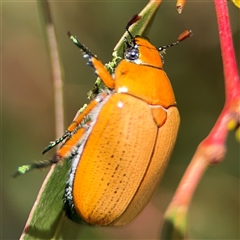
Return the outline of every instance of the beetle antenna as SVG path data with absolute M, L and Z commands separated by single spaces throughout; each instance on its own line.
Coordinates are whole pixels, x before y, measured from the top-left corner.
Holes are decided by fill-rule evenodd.
M 141 16 L 137 14 L 135 14 L 130 20 L 127 24 L 126 26 L 126 30 L 128 33 L 132 41 L 133 39 L 134 41 L 134 38 L 130 32 L 129 30 L 130 26 L 134 24 L 136 22 L 141 18 Z
M 126 42 L 127 48 L 129 48 L 131 47 L 131 45 L 128 41 L 127 37 L 125 37 L 124 40 L 125 44 Z M 130 34 L 130 36 L 131 36 L 131 35 Z
M 185 30 L 184 32 L 180 34 L 176 42 L 174 42 L 168 45 L 162 46 L 157 49 L 160 51 L 162 51 L 166 49 L 177 45 L 184 40 L 192 36 L 193 34 L 191 30 Z

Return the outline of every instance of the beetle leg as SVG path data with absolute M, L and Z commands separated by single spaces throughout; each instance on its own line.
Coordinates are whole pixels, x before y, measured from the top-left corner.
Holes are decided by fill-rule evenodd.
M 92 110 L 95 106 L 103 100 L 107 95 L 107 93 L 103 93 L 99 95 L 96 98 L 90 102 L 80 114 L 75 117 L 73 121 L 69 126 L 67 130 L 68 132 L 72 132 Z
M 51 141 L 47 147 L 46 146 L 42 152 L 42 154 L 44 154 L 57 145 L 62 142 L 62 141 L 70 136 L 70 132 L 69 131 L 65 131 L 64 135 L 54 141 Z
M 49 145 L 42 151 L 42 154 L 44 154 L 57 145 L 63 141 L 64 139 L 69 138 L 74 135 L 74 131 L 84 119 L 98 103 L 100 103 L 107 95 L 107 93 L 103 93 L 101 94 L 100 94 L 93 100 L 87 105 L 80 109 L 76 115 L 72 123 L 71 123 L 66 131 L 63 136 L 54 141 L 51 141 Z
M 74 154 L 74 147 L 77 146 L 78 142 L 80 142 L 82 137 L 86 131 L 88 127 L 88 126 L 86 123 L 85 126 L 77 130 L 77 132 L 69 139 L 66 142 L 57 152 L 52 159 L 46 160 L 41 161 L 30 164 L 19 166 L 21 167 L 18 167 L 17 171 L 13 176 L 14 178 L 18 176 L 19 175 L 24 174 L 29 171 L 33 169 L 39 169 L 46 168 L 50 166 L 59 162 L 65 158 L 67 158 L 71 153 Z M 87 123 L 90 124 L 90 123 L 91 122 Z
M 89 122 L 79 129 L 76 132 L 72 137 L 65 142 L 63 146 L 59 149 L 55 155 L 55 158 L 59 159 L 59 161 L 64 158 L 68 157 L 71 154 L 75 155 L 74 147 L 78 148 L 78 145 L 81 145 L 81 140 L 83 136 L 89 127 L 89 126 L 91 122 L 90 120 Z
M 69 155 L 74 155 L 78 149 L 84 141 L 83 135 L 85 134 L 89 127 L 91 123 L 91 119 L 83 123 L 82 122 L 94 108 L 107 96 L 107 93 L 100 94 L 92 101 L 85 107 L 84 107 L 82 111 L 75 116 L 74 121 L 70 125 L 64 135 L 55 141 L 52 142 L 44 149 L 43 154 L 49 150 L 54 146 L 58 144 L 66 138 L 69 138 L 61 147 L 56 153 L 52 159 L 48 160 L 40 161 L 35 163 L 24 165 L 18 167 L 17 172 L 12 177 L 16 177 L 23 174 L 33 169 L 40 169 L 48 167 L 59 162 L 65 158 L 71 157 Z
M 29 171 L 33 169 L 40 169 L 45 168 L 54 164 L 58 162 L 59 160 L 56 158 L 51 158 L 53 159 L 40 161 L 34 163 L 20 166 L 14 174 L 13 176 L 14 178 L 18 176 L 18 175 L 22 175 Z
M 110 74 L 102 63 L 103 62 L 99 61 L 96 57 L 91 57 L 91 60 L 90 60 L 95 70 L 95 72 L 100 78 L 103 82 L 108 88 L 113 89 L 115 84 L 114 80 Z
M 100 77 L 103 82 L 108 88 L 113 89 L 115 84 L 114 80 L 110 74 L 102 63 L 102 62 L 97 59 L 97 56 L 92 53 L 91 52 L 91 51 L 82 44 L 81 44 L 77 38 L 70 34 L 72 33 L 68 32 L 69 37 L 72 41 L 83 53 L 83 57 L 88 59 L 88 60 L 87 64 L 94 68 L 95 69 L 95 73 Z

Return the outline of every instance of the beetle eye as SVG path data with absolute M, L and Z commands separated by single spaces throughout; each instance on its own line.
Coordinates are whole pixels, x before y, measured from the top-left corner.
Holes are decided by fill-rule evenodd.
M 138 48 L 132 47 L 133 48 L 128 48 L 125 53 L 125 59 L 130 60 L 130 61 L 137 60 L 139 57 L 139 53 Z

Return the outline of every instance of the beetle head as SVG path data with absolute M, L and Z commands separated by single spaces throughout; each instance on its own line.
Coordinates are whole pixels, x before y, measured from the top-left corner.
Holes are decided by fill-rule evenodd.
M 187 30 L 182 33 L 178 38 L 177 41 L 167 45 L 157 48 L 153 45 L 150 43 L 149 39 L 146 38 L 141 36 L 137 36 L 133 37 L 129 30 L 129 27 L 136 22 L 142 17 L 138 15 L 134 15 L 133 17 L 128 23 L 126 27 L 126 31 L 128 32 L 130 39 L 126 38 L 125 39 L 126 47 L 127 47 L 125 51 L 124 58 L 128 61 L 132 62 L 136 64 L 149 66 L 162 69 L 163 65 L 163 58 L 162 53 L 166 53 L 165 52 L 166 49 L 176 45 L 185 39 L 193 35 L 191 30 Z
M 162 69 L 163 65 L 162 59 L 157 48 L 153 45 L 150 43 L 148 39 L 140 36 L 135 36 L 131 41 L 126 43 L 127 47 L 126 51 L 125 52 L 124 57 L 127 61 L 132 62 L 136 64 L 149 66 L 158 68 Z
M 162 69 L 162 65 L 163 65 L 161 57 L 158 50 L 155 46 L 150 43 L 149 39 L 146 38 L 141 36 L 136 35 L 138 36 L 133 37 L 129 30 L 129 27 L 136 22 L 142 17 L 138 15 L 134 15 L 133 17 L 128 23 L 126 27 L 126 31 L 128 32 L 130 39 L 126 38 L 125 37 L 126 49 L 124 54 L 124 58 L 128 61 L 137 64 L 150 66 Z

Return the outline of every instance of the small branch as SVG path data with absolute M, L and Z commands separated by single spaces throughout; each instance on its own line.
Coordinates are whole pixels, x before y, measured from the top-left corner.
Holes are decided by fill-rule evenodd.
M 63 135 L 64 131 L 64 117 L 63 96 L 63 86 L 61 73 L 61 69 L 60 65 L 59 56 L 57 48 L 57 43 L 55 34 L 54 27 L 51 23 L 47 27 L 47 32 L 49 43 L 50 53 L 51 57 L 51 61 L 53 77 L 53 82 L 54 96 L 55 102 L 54 100 L 55 105 L 54 110 L 55 108 L 55 124 L 56 138 Z
M 64 134 L 64 117 L 63 96 L 63 85 L 60 62 L 57 43 L 55 31 L 50 12 L 50 9 L 48 1 L 42 1 L 40 4 L 43 14 L 44 17 L 48 43 L 52 69 L 53 78 L 54 100 L 55 118 L 55 122 L 56 138 Z
M 227 124 L 231 121 L 235 121 L 235 126 L 238 126 L 240 121 L 240 81 L 237 66 L 234 49 L 230 24 L 228 9 L 226 0 L 215 0 L 215 5 L 219 31 L 220 44 L 222 57 L 224 74 L 225 88 L 225 93 L 226 97 L 224 107 L 214 127 L 206 139 L 202 143 L 202 145 L 206 145 L 216 144 L 220 146 L 224 147 L 229 128 Z
M 240 94 L 239 89 L 239 87 L 236 88 L 237 85 L 239 85 L 239 76 L 237 66 L 234 49 L 230 24 L 229 17 L 226 0 L 214 0 L 217 17 L 218 24 L 219 28 L 219 33 L 221 50 L 223 63 L 224 73 L 225 79 L 226 101 L 227 103 Z
M 186 217 L 189 205 L 196 188 L 207 167 L 211 164 L 216 164 L 223 160 L 226 153 L 226 148 L 225 144 L 229 128 L 229 123 L 234 122 L 233 126 L 239 132 L 240 118 L 240 84 L 236 61 L 233 44 L 228 11 L 226 0 L 214 0 L 215 4 L 219 29 L 219 34 L 223 64 L 226 98 L 224 106 L 222 111 L 209 135 L 200 143 L 191 161 L 168 208 L 165 215 L 166 221 L 163 227 L 163 239 L 167 233 L 170 238 L 177 237 L 181 239 L 186 238 L 187 234 L 186 223 Z

